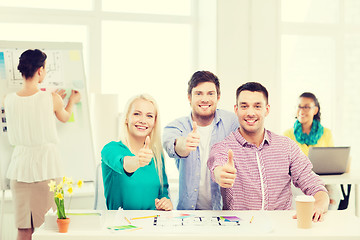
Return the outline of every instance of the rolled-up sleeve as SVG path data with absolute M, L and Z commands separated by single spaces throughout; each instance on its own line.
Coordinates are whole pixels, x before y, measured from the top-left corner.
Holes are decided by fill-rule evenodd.
M 182 123 L 183 120 L 175 120 L 169 124 L 164 128 L 163 137 L 163 147 L 167 153 L 170 158 L 182 159 L 182 157 L 177 154 L 175 150 L 175 140 L 180 137 L 187 135 L 187 133 L 191 131 L 189 129 L 188 131 Z
M 295 187 L 299 187 L 305 195 L 314 195 L 320 191 L 328 192 L 325 187 L 324 183 L 319 176 L 312 171 L 312 164 L 306 155 L 305 155 L 294 141 L 291 141 L 290 164 L 290 171 L 292 180 Z

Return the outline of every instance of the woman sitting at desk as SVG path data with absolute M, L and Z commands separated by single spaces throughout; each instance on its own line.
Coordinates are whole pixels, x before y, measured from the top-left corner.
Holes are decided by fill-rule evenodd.
M 149 96 L 144 94 L 135 97 L 128 102 L 120 125 L 121 130 L 119 142 L 111 142 L 105 145 L 101 153 L 102 159 L 102 169 L 104 186 L 107 208 L 110 210 L 116 210 L 120 207 L 126 210 L 172 210 L 173 207 L 168 195 L 168 183 L 166 174 L 160 135 L 159 111 L 155 100 Z
M 297 142 L 302 151 L 308 156 L 310 146 L 311 147 L 330 147 L 334 146 L 332 134 L 330 129 L 323 127 L 320 123 L 321 114 L 320 111 L 320 105 L 315 95 L 309 92 L 305 92 L 300 95 L 299 99 L 299 103 L 297 112 L 296 121 L 293 128 L 289 129 L 285 131 L 284 135 Z
M 318 100 L 315 95 L 309 92 L 305 92 L 300 95 L 299 99 L 299 103 L 297 113 L 296 121 L 293 128 L 289 129 L 285 131 L 284 135 L 295 141 L 299 146 L 304 153 L 304 154 L 308 156 L 310 146 L 311 147 L 333 147 L 334 145 L 331 131 L 327 128 L 323 127 L 320 123 L 321 114 L 320 111 L 320 105 Z M 335 209 L 339 205 L 340 199 L 340 190 L 338 186 L 334 185 L 325 185 L 329 192 L 330 202 L 329 209 Z

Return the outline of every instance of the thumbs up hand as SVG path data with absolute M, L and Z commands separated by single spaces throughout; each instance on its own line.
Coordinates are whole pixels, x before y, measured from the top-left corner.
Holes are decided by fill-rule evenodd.
M 200 140 L 200 136 L 197 132 L 197 124 L 194 120 L 193 122 L 193 130 L 186 136 L 182 136 L 176 139 L 175 142 L 175 152 L 181 157 L 187 157 L 192 151 L 196 151 L 197 147 L 199 146 Z
M 223 166 L 227 165 L 232 167 L 235 168 L 235 165 L 233 159 L 233 155 L 234 155 L 232 150 L 230 149 L 229 148 L 228 155 L 228 162 Z
M 233 151 L 230 149 L 228 152 L 228 159 L 227 163 L 222 166 L 217 166 L 214 170 L 215 181 L 222 187 L 225 188 L 229 188 L 233 187 L 234 181 L 235 183 L 236 173 L 237 171 L 234 164 L 233 155 Z
M 153 157 L 153 153 L 151 149 L 150 148 L 150 138 L 148 135 L 145 140 L 145 143 L 143 148 L 141 148 L 138 154 L 139 166 L 142 167 L 146 166 L 147 165 L 151 162 L 151 160 Z
M 186 148 L 189 152 L 194 151 L 196 150 L 200 142 L 200 136 L 197 132 L 197 124 L 194 120 L 193 125 L 193 130 L 187 135 L 185 143 Z

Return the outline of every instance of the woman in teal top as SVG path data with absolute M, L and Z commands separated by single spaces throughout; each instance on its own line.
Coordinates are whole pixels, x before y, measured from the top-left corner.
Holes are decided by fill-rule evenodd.
M 166 175 L 160 136 L 159 114 L 157 105 L 154 99 L 148 95 L 142 94 L 131 99 L 128 103 L 125 109 L 122 121 L 120 126 L 121 130 L 119 142 L 111 142 L 105 145 L 101 153 L 102 159 L 102 169 L 104 186 L 107 208 L 110 210 L 116 210 L 120 207 L 126 210 L 172 210 L 173 207 L 168 192 L 168 183 Z

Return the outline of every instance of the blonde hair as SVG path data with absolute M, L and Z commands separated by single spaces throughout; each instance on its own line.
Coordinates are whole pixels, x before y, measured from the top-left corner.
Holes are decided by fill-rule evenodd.
M 154 158 L 155 166 L 157 170 L 161 186 L 163 189 L 163 167 L 162 156 L 164 156 L 162 147 L 161 142 L 161 134 L 160 117 L 158 105 L 153 97 L 147 94 L 141 94 L 133 97 L 128 101 L 126 105 L 120 121 L 120 139 L 125 145 L 129 147 L 129 135 L 128 126 L 127 122 L 131 108 L 134 102 L 139 99 L 142 99 L 151 103 L 152 103 L 155 109 L 155 119 L 154 126 L 150 134 L 150 148 L 154 154 Z

